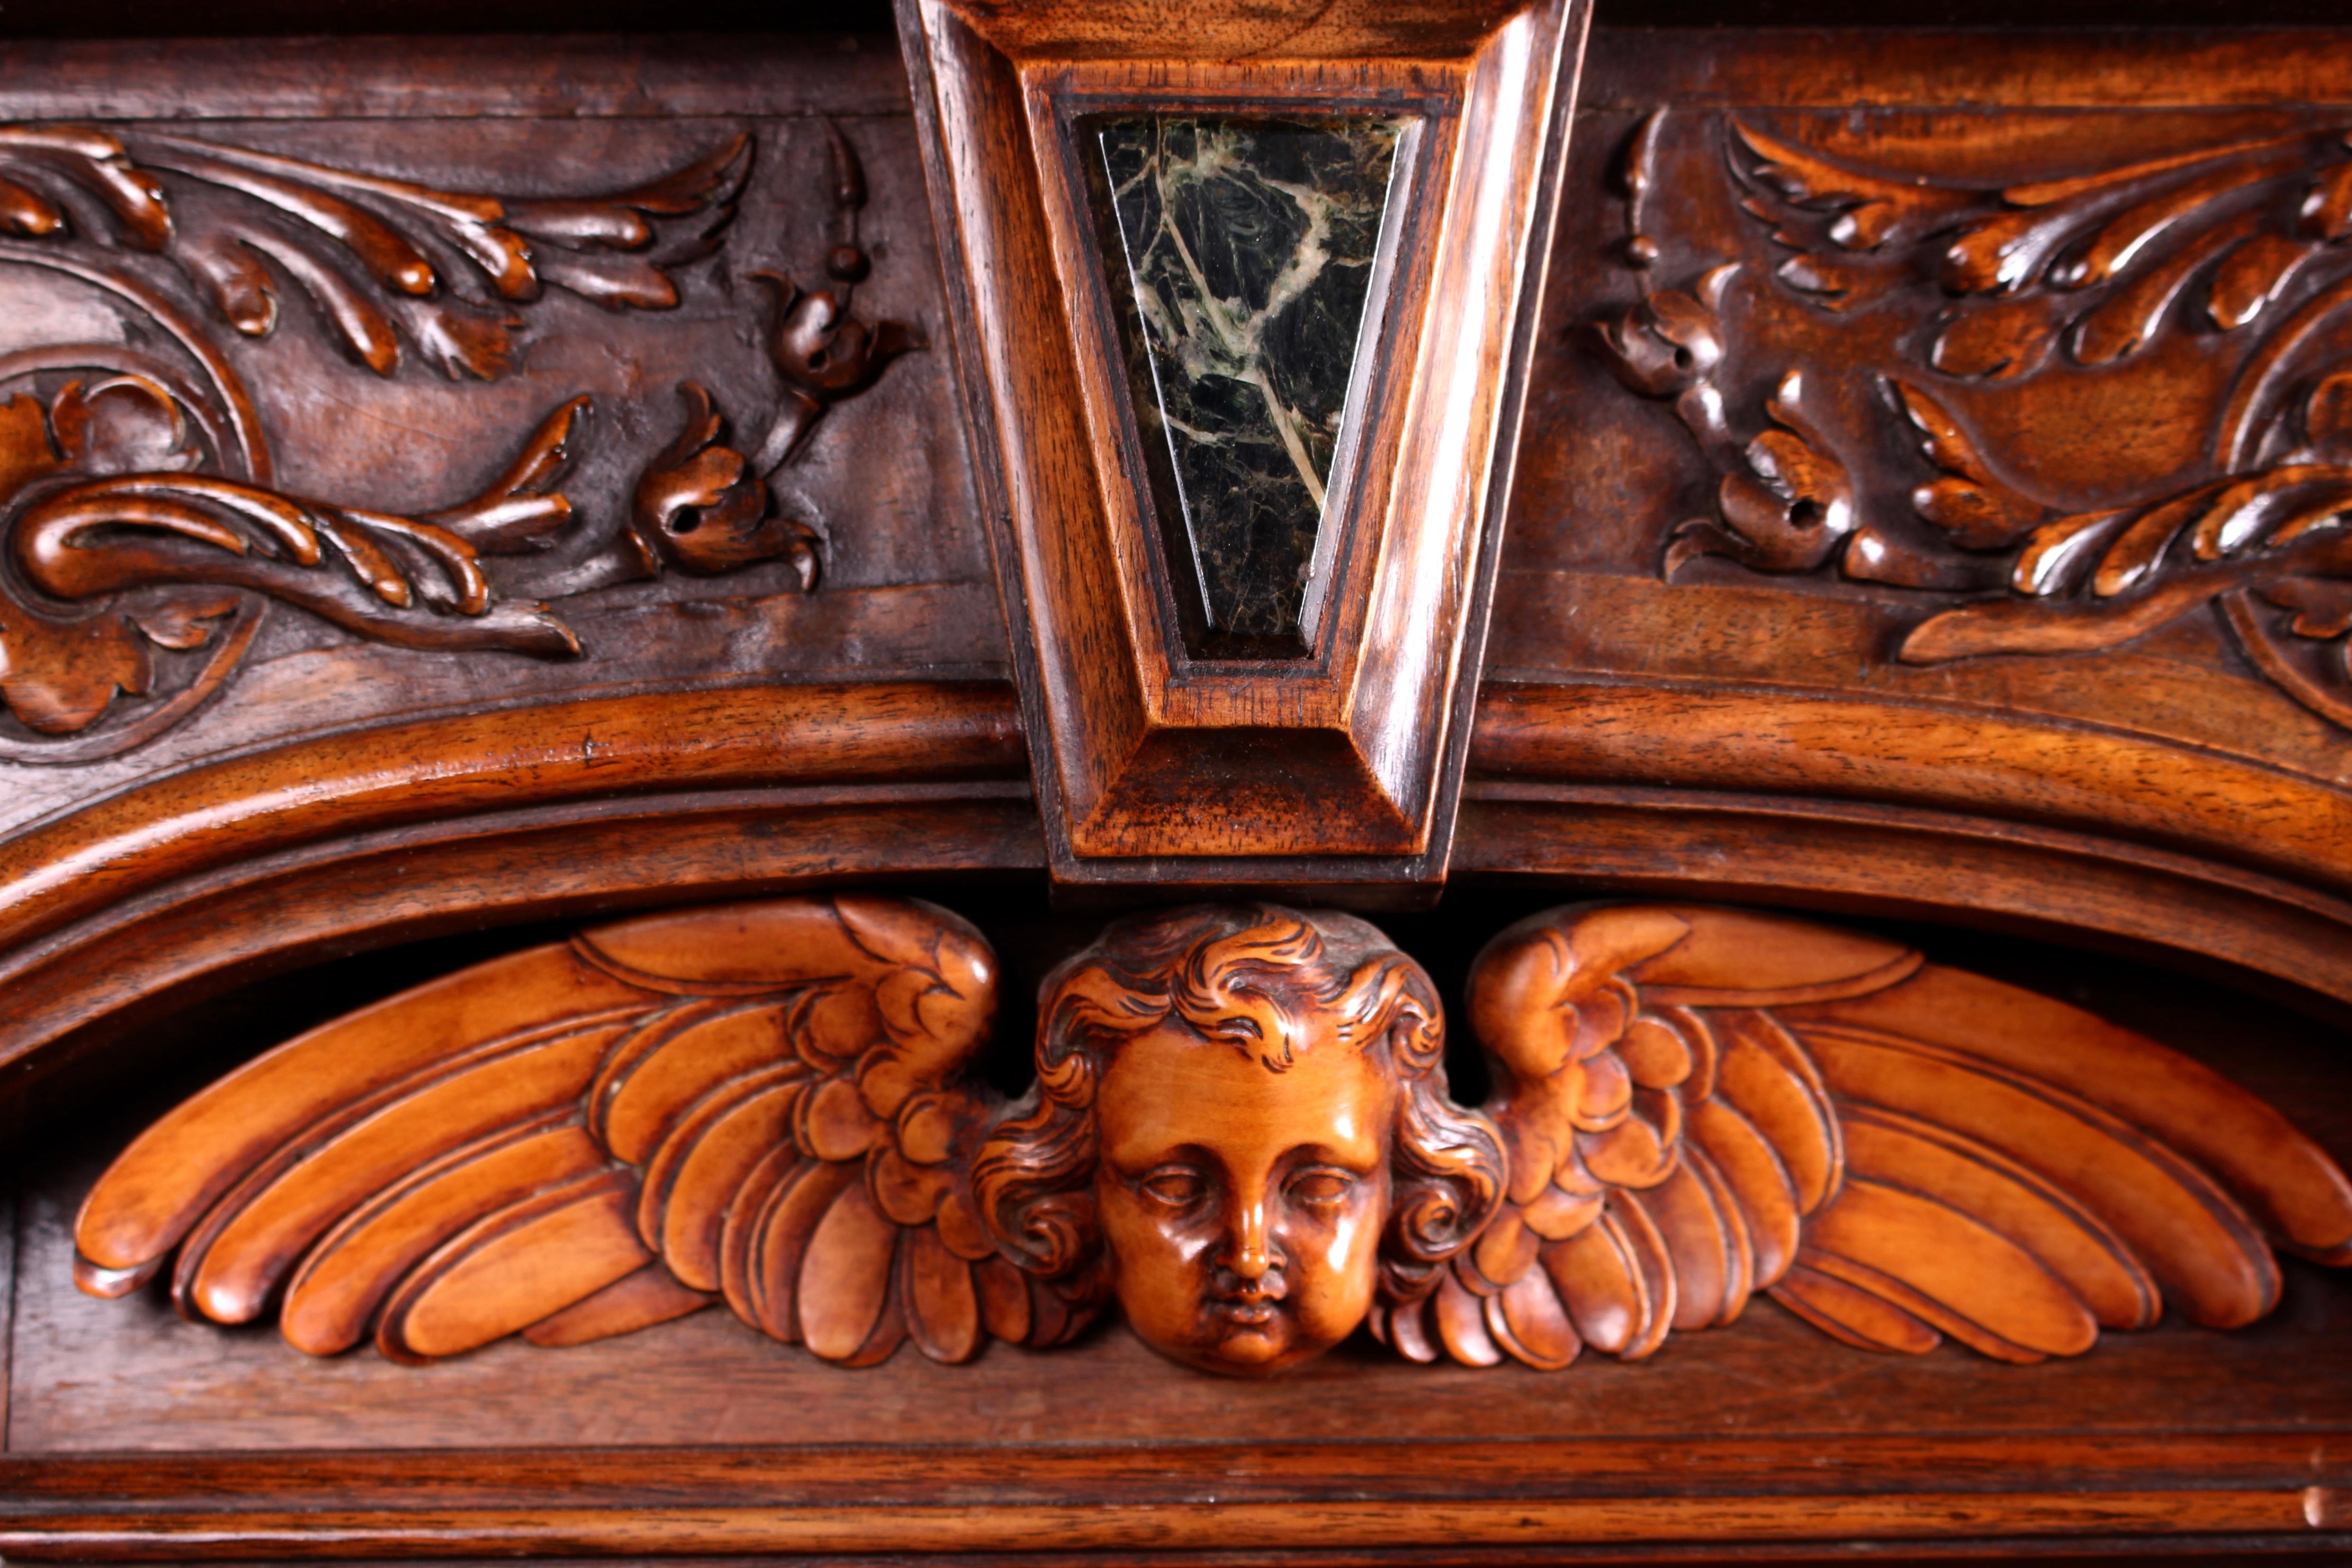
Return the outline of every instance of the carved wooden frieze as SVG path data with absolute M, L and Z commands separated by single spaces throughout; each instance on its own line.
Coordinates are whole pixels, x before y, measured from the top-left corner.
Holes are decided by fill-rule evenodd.
M 1810 121 L 1659 109 L 1641 122 L 1622 153 L 1622 266 L 1643 275 L 1642 301 L 1594 327 L 1594 345 L 1631 389 L 1669 403 L 1719 477 L 1709 513 L 1680 522 L 1657 547 L 1664 576 L 1708 555 L 1761 573 L 1826 575 L 1916 605 L 1889 655 L 1906 663 L 2107 650 L 2194 615 L 2217 615 L 2252 669 L 2316 714 L 2352 727 L 2345 637 L 2352 620 L 2352 381 L 2344 338 L 2352 274 L 2352 132 L 2319 118 L 2256 134 L 2170 134 L 2152 147 L 2112 132 L 2001 156 L 1990 121 L 1945 144 L 1876 147 Z
M 576 498 L 559 488 L 583 443 L 596 440 L 592 395 L 564 398 L 534 431 L 483 432 L 481 442 L 511 463 L 484 490 L 428 510 L 392 511 L 373 496 L 316 499 L 296 492 L 229 340 L 320 336 L 375 378 L 426 374 L 489 382 L 518 372 L 527 321 L 550 289 L 619 311 L 674 310 L 679 269 L 703 265 L 725 245 L 755 146 L 740 131 L 660 178 L 623 190 L 522 198 L 447 189 L 185 134 L 47 125 L 0 126 L 0 267 L 61 275 L 95 295 L 112 330 L 103 341 L 72 342 L 77 317 L 60 308 L 0 360 L 0 515 L 9 567 L 0 615 L 0 691 L 17 735 L 0 735 L 0 757 L 22 762 L 82 762 L 131 749 L 173 725 L 230 678 L 273 600 L 369 640 L 412 648 L 576 658 L 584 650 L 552 600 L 676 569 L 707 576 L 781 559 L 808 588 L 819 572 L 818 534 L 773 505 L 769 484 L 827 408 L 866 389 L 918 337 L 901 323 L 860 321 L 853 293 L 872 265 L 856 235 L 865 176 L 851 142 L 829 124 L 829 247 L 814 288 L 763 272 L 776 403 L 739 437 L 703 385 L 686 381 L 677 438 L 645 461 L 622 529 L 607 528 L 538 595 L 509 579 L 498 559 L 542 553 L 575 525 Z
M 1916 1354 L 1948 1338 L 2006 1362 L 2074 1354 L 2171 1310 L 2210 1329 L 2252 1323 L 2280 1299 L 2274 1248 L 2352 1265 L 2352 1182 L 2283 1115 L 2199 1064 L 2063 1003 L 1934 963 L 1894 942 L 1777 917 L 1689 905 L 1580 906 L 1546 911 L 1500 933 L 1472 970 L 1467 1009 L 1496 1089 L 1476 1110 L 1447 1094 L 1443 1011 L 1427 973 L 1360 918 L 1254 904 L 1198 906 L 1121 920 L 1050 975 L 1040 998 L 1035 1087 L 1013 1102 L 981 1085 L 973 1066 L 997 1011 L 998 966 L 985 940 L 954 914 L 907 900 L 848 896 L 737 904 L 629 920 L 465 971 L 335 1021 L 250 1062 L 142 1134 L 90 1192 L 76 1227 L 83 1289 L 120 1296 L 164 1271 L 184 1314 L 231 1324 L 276 1315 L 292 1344 L 325 1355 L 367 1341 L 404 1361 L 456 1354 L 511 1333 L 562 1345 L 639 1329 L 721 1302 L 753 1328 L 832 1361 L 869 1365 L 909 1342 L 936 1361 L 965 1361 L 992 1338 L 1043 1347 L 1069 1341 L 1114 1303 L 1140 1338 L 1176 1360 L 1219 1373 L 1271 1373 L 1317 1356 L 1363 1326 L 1410 1360 L 1564 1368 L 1586 1348 L 1637 1361 L 1679 1332 L 1731 1323 L 1760 1292 L 1849 1344 Z

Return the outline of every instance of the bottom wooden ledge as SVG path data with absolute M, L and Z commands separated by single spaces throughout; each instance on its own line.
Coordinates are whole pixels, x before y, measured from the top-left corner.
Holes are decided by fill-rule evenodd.
M 187 1561 L 293 1554 L 331 1557 L 686 1553 L 911 1553 L 1228 1549 L 1237 1545 L 1318 1550 L 1498 1546 L 1706 1540 L 1721 1543 L 1855 1537 L 1899 1540 L 1965 1533 L 1977 1536 L 2303 1531 L 2335 1522 L 2341 1510 L 2324 1488 L 2082 1493 L 1918 1493 L 1898 1496 L 1555 1499 L 1314 1502 L 779 1508 L 648 1508 L 62 1515 L 21 1521 L 0 1531 L 0 1553 L 29 1560 Z
M 1688 1559 L 1696 1552 L 1766 1559 L 1836 1540 L 1836 1555 L 2083 1554 L 2127 1548 L 2331 1552 L 2352 1546 L 2352 1503 L 2342 1436 L 2276 1431 L 2215 1437 L 2001 1436 L 1759 1437 L 1494 1442 L 877 1447 L 37 1457 L 0 1458 L 0 1553 L 22 1561 L 248 1562 L 297 1557 L 372 1561 L 637 1556 L 864 1560 L 987 1553 L 1019 1562 L 1379 1563 L 1440 1551 L 1451 1561 Z

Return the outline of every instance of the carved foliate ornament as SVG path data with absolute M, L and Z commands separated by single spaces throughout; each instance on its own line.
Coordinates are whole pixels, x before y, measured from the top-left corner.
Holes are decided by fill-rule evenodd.
M 830 124 L 824 289 L 770 273 L 746 279 L 774 296 L 768 352 L 782 388 L 770 426 L 733 446 L 725 415 L 698 383 L 680 386 L 685 419 L 674 440 L 647 458 L 607 538 L 583 539 L 600 510 L 560 488 L 595 432 L 589 397 L 564 399 L 530 432 L 488 438 L 485 458 L 513 458 L 478 494 L 429 509 L 294 494 L 277 481 L 278 455 L 230 342 L 317 330 L 374 377 L 394 378 L 421 359 L 456 382 L 515 374 L 530 310 L 554 287 L 613 310 L 669 310 L 680 302 L 677 272 L 721 248 L 755 151 L 746 132 L 644 185 L 575 197 L 522 199 L 457 191 L 173 133 L 0 125 L 0 265 L 71 279 L 138 331 L 127 342 L 55 342 L 0 354 L 0 760 L 71 764 L 125 752 L 163 732 L 213 696 L 236 668 L 273 600 L 373 642 L 416 649 L 569 658 L 587 651 L 556 608 L 500 581 L 495 560 L 582 545 L 561 581 L 562 596 L 675 570 L 709 576 L 781 559 L 807 590 L 819 574 L 817 531 L 775 508 L 768 478 L 793 459 L 827 408 L 863 391 L 920 338 L 903 324 L 859 321 L 853 294 L 872 263 L 857 235 L 865 176 L 847 138 Z
M 511 1333 L 562 1345 L 637 1329 L 720 1302 L 764 1333 L 850 1365 L 882 1361 L 909 1339 L 934 1360 L 964 1361 L 992 1337 L 1047 1347 L 1078 1334 L 1114 1300 L 1136 1333 L 1177 1361 L 1220 1373 L 1277 1373 L 1367 1327 L 1407 1358 L 1563 1368 L 1585 1347 L 1638 1360 L 1678 1331 L 1730 1323 L 1759 1291 L 1844 1342 L 1916 1353 L 1947 1337 L 2008 1362 L 2086 1352 L 2103 1330 L 2148 1327 L 2167 1306 L 2209 1328 L 2251 1323 L 2279 1300 L 2274 1247 L 2352 1265 L 2352 1182 L 2283 1116 L 2197 1063 L 2067 1005 L 1939 965 L 1892 942 L 1775 917 L 1692 906 L 1583 907 L 1549 910 L 1500 934 L 1473 971 L 1468 1007 L 1497 1089 L 1476 1110 L 1447 1096 L 1442 1011 L 1427 973 L 1360 918 L 1256 905 L 1202 906 L 1122 920 L 1045 983 L 1033 1089 L 1007 1103 L 972 1072 L 995 1014 L 997 966 L 982 937 L 948 911 L 904 900 L 847 896 L 748 903 L 630 920 L 466 971 L 342 1018 L 259 1058 L 157 1122 L 100 1180 L 77 1225 L 83 1288 L 120 1296 L 171 1266 L 173 1297 L 189 1317 L 243 1323 L 276 1311 L 290 1342 L 320 1354 L 373 1341 L 404 1361 L 456 1354 Z
M 2258 672 L 2315 713 L 2352 728 L 2352 372 L 2341 346 L 2352 285 L 2352 138 L 2340 123 L 2136 156 L 2121 152 L 2052 159 L 2004 180 L 1943 172 L 1934 147 L 1899 153 L 1807 124 L 1655 110 L 1622 151 L 1625 267 L 1642 276 L 1640 300 L 1593 324 L 1591 342 L 1627 387 L 1669 403 L 1717 473 L 1710 512 L 1677 522 L 1661 549 L 1667 578 L 1707 556 L 1771 574 L 1818 574 L 1916 604 L 1893 651 L 1904 663 L 2108 650 L 2212 607 Z

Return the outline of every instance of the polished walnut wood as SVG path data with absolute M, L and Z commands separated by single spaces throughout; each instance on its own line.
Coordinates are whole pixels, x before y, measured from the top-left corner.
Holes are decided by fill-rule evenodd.
M 177 1320 L 161 1289 L 97 1301 L 74 1288 L 72 1215 L 113 1154 L 263 1044 L 572 928 L 684 904 L 903 891 L 970 914 L 994 951 L 1003 1026 L 961 1070 L 986 1124 L 1027 1081 L 1028 1000 L 1106 918 L 1046 903 L 1081 890 L 1016 576 L 992 407 L 1055 447 L 1090 507 L 1143 495 L 1113 359 L 985 364 L 963 312 L 985 273 L 1069 342 L 1116 335 L 1068 165 L 1039 160 L 1080 103 L 1153 102 L 1209 74 L 1297 89 L 1311 53 L 1342 98 L 1501 37 L 1511 5 L 1236 18 L 1129 7 L 975 9 L 963 82 L 1002 142 L 954 150 L 934 7 L 900 41 L 684 38 L 11 44 L 1 55 L 0 352 L 44 365 L 7 384 L 9 701 L 0 730 L 0 1016 L 14 1174 L 0 1551 L 23 1558 L 786 1554 L 1289 1562 L 2344 1552 L 2348 1305 L 2325 1213 L 2273 1201 L 2352 1157 L 2338 1035 L 2305 1014 L 2352 1005 L 2342 802 L 2352 742 L 2331 712 L 2336 321 L 2345 37 L 1599 32 L 1568 125 L 1549 122 L 1561 221 L 1520 260 L 1508 353 L 1462 384 L 1500 400 L 1464 618 L 1428 849 L 1307 858 L 1176 855 L 1126 899 L 1226 897 L 1232 878 L 1376 909 L 1456 1024 L 1452 1080 L 1527 1181 L 1416 1299 L 1373 1296 L 1390 1348 L 1359 1334 L 1270 1378 L 1209 1378 L 1108 1321 L 1118 1295 L 1178 1305 L 1153 1333 L 1213 1366 L 1258 1301 L 1167 1266 L 1168 1226 L 1100 1208 L 1103 1321 L 1045 1355 L 1010 1342 L 845 1370 L 719 1310 L 615 1331 L 725 1295 L 644 1268 L 515 1334 L 422 1368 Z M 1202 1135 L 1163 1116 L 1226 1100 L 1220 1162 L 1279 1161 L 1302 1112 L 1213 1072 L 1244 1058 L 1139 1037 L 1102 1059 L 1198 1091 L 1099 1095 L 1090 1114 L 1124 1148 Z M 1478 942 L 1516 920 L 1595 897 L 1689 923 L 1678 947 L 1561 967 L 1587 1035 L 1562 1053 L 1480 1013 L 1518 954 L 1541 974 L 1598 914 L 1546 916 L 1468 983 Z M 603 1163 L 569 1205 L 405 1301 L 426 1348 L 442 1308 L 499 1299 L 529 1239 L 574 1226 L 571 1285 L 657 1252 L 614 1199 L 637 1167 Z M 1675 998 L 1730 929 L 1743 962 L 1829 949 L 1841 997 Z M 937 174 L 961 156 L 1034 181 L 1029 250 L 1002 249 Z M 1174 805 L 1312 759 L 1282 742 L 1169 771 Z M 1769 941 L 1717 903 L 1922 921 Z M 2011 229 L 2059 242 L 1980 289 L 1941 258 Z M 1081 675 L 1120 669 L 1133 624 L 1186 652 L 1157 601 L 1122 599 Z M 1398 814 L 1335 788 L 1314 799 L 1314 834 L 1370 844 Z M 960 1351 L 953 1270 L 927 1272 L 928 1315 L 875 1318 Z M 1723 1112 L 1766 1133 L 1789 1185 L 1741 1181 Z M 2060 1154 L 2144 1176 L 2081 1196 L 2035 1166 Z M 1801 1211 L 1823 1124 L 1835 1128 L 1838 1194 Z M 2003 628 L 2004 642 L 1911 646 L 1927 626 Z M 2216 444 L 2240 400 L 2277 440 Z M 2026 650 L 2016 627 L 2062 627 L 2078 647 Z M 2249 1139 L 2303 1174 L 2231 1165 Z M 1299 1292 L 1347 1310 L 1346 1268 Z M 2145 302 L 2136 343 L 2092 330 Z M 1520 1065 L 1481 1063 L 1465 1022 Z
M 2102 1330 L 2151 1327 L 2167 1301 L 2200 1326 L 2243 1327 L 2277 1306 L 2276 1245 L 2329 1264 L 2352 1264 L 2352 1182 L 2284 1117 L 2203 1067 L 2057 1002 L 1922 961 L 1916 950 L 1780 919 L 1699 908 L 1613 906 L 1538 914 L 1497 937 L 1472 971 L 1467 1006 L 1498 1087 L 1483 1113 L 1446 1099 L 1443 1013 L 1427 973 L 1361 920 L 1263 906 L 1199 907 L 1119 921 L 1045 982 L 1033 1095 L 1010 1106 L 970 1079 L 997 1005 L 995 957 L 974 928 L 931 905 L 848 896 L 719 907 L 604 926 L 392 998 L 267 1054 L 156 1123 L 100 1180 L 76 1222 L 77 1279 L 93 1295 L 128 1294 L 173 1259 L 171 1295 L 183 1314 L 233 1324 L 276 1313 L 289 1343 L 327 1356 L 368 1338 L 396 1361 L 458 1354 L 511 1333 L 561 1346 L 654 1325 L 720 1301 L 767 1335 L 855 1367 L 886 1360 L 908 1340 L 937 1362 L 967 1361 L 992 1337 L 1045 1348 L 1076 1335 L 1109 1297 L 1154 1349 L 1206 1370 L 1266 1375 L 1317 1357 L 1364 1325 L 1410 1360 L 1565 1368 L 1585 1346 L 1640 1361 L 1680 1331 L 1731 1323 L 1761 1291 L 1849 1344 L 1922 1354 L 1944 1336 L 2013 1363 L 2087 1351 Z
M 517 370 L 521 311 L 557 286 L 609 309 L 676 310 L 681 300 L 671 268 L 718 247 L 748 174 L 752 142 L 746 132 L 638 188 L 584 198 L 518 200 L 443 190 L 213 141 L 17 125 L 0 132 L 0 195 L 14 231 L 36 240 L 5 258 L 19 268 L 54 270 L 110 296 L 121 314 L 151 323 L 191 366 L 110 342 L 45 343 L 10 355 L 5 378 L 25 385 L 78 372 L 40 404 L 17 393 L 0 428 L 0 489 L 24 505 L 10 534 L 16 566 L 34 595 L 12 607 L 1 696 L 22 724 L 44 738 L 89 731 L 121 692 L 152 699 L 134 716 L 68 744 L 12 742 L 13 759 L 55 765 L 114 756 L 160 735 L 215 692 L 251 645 L 264 602 L 276 599 L 367 638 L 402 647 L 578 658 L 580 639 L 550 607 L 492 581 L 482 557 L 548 551 L 574 508 L 554 486 L 574 457 L 593 399 L 575 395 L 547 417 L 486 490 L 456 505 L 410 516 L 309 500 L 272 489 L 277 466 L 253 395 L 226 352 L 219 327 L 257 340 L 277 334 L 289 283 L 299 286 L 343 353 L 382 378 L 420 359 L 452 379 L 500 380 Z M 826 406 L 866 389 L 911 341 L 898 322 L 869 327 L 849 314 L 852 287 L 871 267 L 854 233 L 865 177 L 847 139 L 830 127 L 837 244 L 825 261 L 842 286 L 811 294 L 777 274 L 772 357 L 785 384 L 772 426 L 751 458 L 719 443 L 726 423 L 699 383 L 681 383 L 687 427 L 638 478 L 630 530 L 564 574 L 570 593 L 677 568 L 709 576 L 782 559 L 805 590 L 816 574 L 818 535 L 803 521 L 770 515 L 768 477 L 794 455 Z M 201 303 L 190 313 L 109 251 L 154 251 L 174 261 Z M 286 216 L 275 226 L 242 207 L 177 209 L 154 170 L 168 171 Z M 209 656 L 162 693 L 153 649 L 202 650 Z M 108 222 L 68 221 L 68 188 L 109 212 Z M 112 612 L 63 620 L 36 605 L 100 602 Z
M 1670 127 L 1741 116 L 1774 136 L 1862 99 L 1883 117 L 1906 105 L 1970 101 L 1969 127 L 2035 111 L 2043 139 L 2095 113 L 2108 134 L 2210 148 L 2223 121 L 2275 135 L 2283 103 L 2326 101 L 2298 73 L 2338 46 L 2323 37 L 2203 40 L 2192 48 L 1983 41 L 1972 52 L 1904 40 L 1801 47 L 1763 35 L 1696 46 L 1614 35 L 1564 189 L 1597 215 L 1557 247 L 1475 736 L 1457 871 L 1597 875 L 1629 891 L 1666 889 L 1974 919 L 2157 944 L 2347 997 L 2336 731 L 2236 667 L 2225 633 L 2184 622 L 2110 653 L 1906 667 L 1890 651 L 1927 606 L 1889 614 L 1883 586 L 1827 595 L 1813 583 L 1704 560 L 1655 582 L 1667 535 L 1720 485 L 1679 421 L 1611 377 L 1588 330 L 1637 304 L 1648 274 L 1627 265 L 1622 168 L 1632 133 L 1664 101 Z M 80 986 L 72 937 L 11 952 L 9 965 L 61 966 L 52 1002 L 26 1009 L 26 1044 L 167 985 L 299 959 L 323 939 L 376 941 L 463 919 L 470 900 L 541 909 L 481 865 L 505 825 L 440 818 L 407 831 L 420 883 L 388 924 L 367 868 L 389 849 L 383 816 L 312 816 L 304 868 L 274 867 L 275 895 L 315 900 L 326 918 L 217 933 L 190 898 L 219 910 L 220 890 L 143 847 L 210 807 L 177 795 L 189 763 L 233 750 L 298 776 L 333 765 L 341 727 L 462 706 L 486 666 L 331 647 L 254 658 L 183 726 L 121 758 L 66 768 L 11 767 L 10 807 L 62 827 L 77 805 L 105 797 L 110 910 L 86 935 L 152 929 L 156 942 L 112 942 L 105 985 Z M 962 481 L 942 470 L 919 550 L 909 531 L 834 530 L 831 547 L 903 565 L 896 588 L 836 559 L 827 589 L 647 623 L 640 612 L 586 626 L 587 659 L 543 667 L 521 656 L 491 655 L 515 724 L 577 688 L 667 666 L 762 678 L 728 662 L 755 640 L 781 675 L 958 672 L 1001 681 L 1008 656 Z M 803 104 L 856 116 L 906 101 L 867 56 L 752 90 L 714 54 L 661 50 L 617 68 L 570 47 L 576 102 L 604 114 L 627 100 L 610 82 L 635 70 L 664 113 L 718 117 Z M 944 308 L 898 291 L 878 313 L 924 328 L 935 347 L 902 357 L 815 434 L 805 463 L 819 462 L 866 409 L 892 432 L 922 427 L 912 391 L 945 368 Z M 173 90 L 164 64 L 109 58 L 105 89 L 64 88 L 100 68 L 63 64 L 11 89 L 21 113 L 68 120 L 155 112 Z M 272 68 L 240 85 L 245 111 L 264 117 L 386 114 L 405 91 L 351 57 L 299 94 Z M 682 320 L 631 352 L 655 357 L 642 455 L 651 458 L 682 423 L 674 387 L 697 375 L 720 388 Z M 814 279 L 835 219 L 829 144 L 805 142 L 786 184 L 808 237 L 787 270 Z M 434 100 L 454 112 L 552 103 L 540 67 L 498 66 L 513 80 L 472 87 L 453 64 Z M 409 446 L 302 441 L 305 454 L 350 453 L 350 476 L 305 490 L 408 506 L 365 473 L 417 462 Z M 866 232 L 896 246 L 913 163 L 866 144 Z M 581 386 L 541 385 L 525 375 L 449 394 L 474 403 L 513 387 L 516 436 Z M 1597 502 L 1646 473 L 1694 491 L 1657 514 Z M 273 421 L 299 421 L 315 372 L 256 379 Z M 425 743 L 385 754 L 383 800 L 435 771 Z M 613 476 L 575 495 L 591 519 L 618 520 L 635 480 Z M 1752 217 L 1732 211 L 1724 232 L 1764 249 L 1763 278 L 1786 257 Z M 1733 178 L 1707 161 L 1689 183 L 1652 187 L 1652 210 Z M 1935 475 L 1901 456 L 1888 518 L 1913 518 L 1906 493 Z M 859 299 L 920 281 L 883 258 Z M 975 864 L 1037 864 L 1039 853 L 997 839 Z M 757 174 L 729 243 L 767 221 Z M 1792 298 L 1793 319 L 1836 333 L 1841 317 Z M 219 47 L 188 45 L 188 69 L 229 71 Z M 656 174 L 718 143 L 681 137 Z M 488 481 L 504 462 L 493 444 L 466 460 Z M 735 378 L 771 360 L 740 335 Z M 567 883 L 615 890 L 646 885 L 620 873 Z M 768 288 L 751 286 L 745 312 L 765 330 Z M 1890 409 L 1872 437 L 1899 441 L 1909 424 Z M 439 479 L 411 491 L 423 510 L 449 498 Z M 539 772 L 498 797 L 529 809 Z M 934 440 L 911 448 L 954 467 L 961 452 Z M 691 300 L 710 259 L 677 270 Z M 567 309 L 560 289 L 531 308 L 542 321 Z M 305 305 L 258 350 L 282 351 Z M 706 854 L 698 875 L 725 880 L 725 858 Z M 163 940 L 165 924 L 221 957 Z M 1986 168 L 1979 185 L 2032 170 Z M 650 798 L 639 819 L 668 833 Z

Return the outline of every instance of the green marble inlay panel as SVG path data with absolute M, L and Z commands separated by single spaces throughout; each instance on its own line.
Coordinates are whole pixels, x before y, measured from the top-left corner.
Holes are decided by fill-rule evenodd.
M 1302 619 L 1372 285 L 1399 141 L 1410 121 L 1390 116 L 1288 120 L 1136 115 L 1092 119 L 1083 132 L 1100 156 L 1093 190 L 1153 496 L 1192 652 L 1197 657 L 1296 657 L 1308 653 Z

